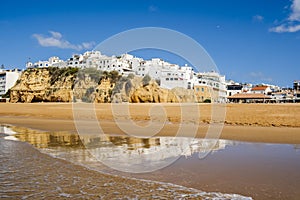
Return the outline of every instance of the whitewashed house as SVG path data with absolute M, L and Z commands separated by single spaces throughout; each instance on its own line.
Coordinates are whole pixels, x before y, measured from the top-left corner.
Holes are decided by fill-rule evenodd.
M 161 73 L 160 80 L 160 86 L 163 88 L 171 89 L 177 87 L 181 87 L 187 89 L 192 89 L 194 84 L 193 79 L 193 72 L 194 74 L 192 67 L 185 66 L 180 68 L 178 65 L 173 65 L 164 68 Z
M 34 65 L 35 68 L 45 68 L 50 66 L 49 63 L 49 61 L 37 61 L 39 62 L 35 62 Z
M 86 63 L 84 63 L 84 59 L 83 55 L 79 54 L 76 54 L 72 55 L 72 57 L 68 59 L 67 64 L 68 67 L 74 67 L 81 68 L 85 68 Z
M 60 57 L 54 56 L 52 58 L 51 56 L 48 60 L 49 64 L 49 66 L 54 67 L 56 67 L 63 68 L 67 66 L 67 63 L 59 58 Z
M 236 94 L 244 93 L 243 92 L 243 86 L 239 84 L 229 84 L 231 85 L 227 85 L 227 93 L 226 95 L 227 97 L 232 96 Z
M 270 86 L 263 85 L 261 86 L 256 86 L 251 89 L 251 93 L 256 94 L 261 94 L 270 95 L 272 92 L 271 88 L 270 87 Z

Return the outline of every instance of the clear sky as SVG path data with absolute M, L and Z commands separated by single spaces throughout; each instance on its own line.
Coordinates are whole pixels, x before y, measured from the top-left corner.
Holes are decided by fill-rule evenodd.
M 176 30 L 193 38 L 205 48 L 217 65 L 221 73 L 226 75 L 226 79 L 232 79 L 240 82 L 263 83 L 277 84 L 284 87 L 292 85 L 293 80 L 300 80 L 300 0 L 202 0 L 189 1 L 159 0 L 114 1 L 110 0 L 77 1 L 61 0 L 28 0 L 24 1 L 2 0 L 0 8 L 0 45 L 1 49 L 0 64 L 4 64 L 8 68 L 23 68 L 30 57 L 31 61 L 45 60 L 51 56 L 55 55 L 65 59 L 69 58 L 73 53 L 82 53 L 87 50 L 91 50 L 99 43 L 113 35 L 132 28 L 149 27 L 162 27 Z

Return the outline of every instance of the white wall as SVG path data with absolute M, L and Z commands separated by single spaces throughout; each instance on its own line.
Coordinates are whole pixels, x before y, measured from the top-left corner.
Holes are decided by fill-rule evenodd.
M 8 90 L 14 86 L 20 75 L 20 72 L 12 71 L 5 71 L 7 72 L 2 72 L 0 78 L 1 76 L 0 85 L 0 95 L 4 95 Z

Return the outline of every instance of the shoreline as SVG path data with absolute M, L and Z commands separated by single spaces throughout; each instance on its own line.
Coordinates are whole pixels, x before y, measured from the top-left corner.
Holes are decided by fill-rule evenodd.
M 247 142 L 266 143 L 289 144 L 300 144 L 300 128 L 294 127 L 269 127 L 247 126 L 242 126 L 224 125 L 221 135 L 218 139 L 232 140 L 236 141 Z M 17 127 L 24 128 L 46 132 L 68 132 L 72 134 L 78 134 L 75 126 L 73 120 L 61 120 L 45 119 L 31 118 L 29 119 L 21 117 L 15 118 L 6 118 L 0 117 L 0 125 L 9 126 L 13 126 Z M 111 134 L 122 135 L 126 134 L 117 127 L 115 123 L 106 121 L 108 122 L 101 123 L 101 124 L 105 134 Z M 197 135 L 194 137 L 199 138 L 205 138 L 208 125 L 199 127 Z M 172 125 L 166 128 L 165 132 L 158 134 L 154 136 L 177 136 L 168 132 L 177 131 Z M 193 137 L 194 135 L 187 134 L 183 136 L 189 137 Z
M 226 121 L 232 121 L 232 124 L 225 123 L 223 127 L 220 139 L 234 140 L 248 142 L 280 143 L 295 144 L 300 144 L 300 121 L 296 119 L 300 119 L 300 104 L 235 104 L 226 104 Z M 14 126 L 24 127 L 44 131 L 65 131 L 73 133 L 77 133 L 73 118 L 72 107 L 72 103 L 48 103 L 26 104 L 12 104 L 0 104 L 0 124 L 8 124 Z M 110 104 L 95 104 L 95 110 L 101 126 L 105 134 L 126 134 L 117 125 L 114 121 L 114 116 L 112 113 Z M 177 104 L 163 104 L 163 107 L 166 111 L 169 121 L 156 136 L 175 136 L 180 125 L 180 106 Z M 130 104 L 129 107 L 133 121 L 141 126 L 146 126 L 149 119 L 148 113 L 153 104 Z M 198 130 L 196 135 L 187 132 L 183 136 L 191 137 L 195 136 L 201 138 L 206 137 L 207 131 L 210 125 L 208 122 L 202 122 L 210 118 L 211 105 L 205 104 L 200 104 L 201 115 Z M 127 116 L 116 116 L 125 124 L 129 122 Z M 185 124 L 190 124 L 194 126 L 193 122 L 182 123 Z M 266 124 L 264 126 L 258 124 Z M 274 110 L 275 107 L 279 110 Z
M 103 198 L 108 199 L 122 198 L 126 197 L 131 198 L 145 198 L 149 199 L 156 198 L 170 198 L 179 199 L 183 197 L 190 199 L 222 198 L 226 196 L 245 198 L 250 199 L 250 198 L 236 194 L 232 194 L 217 192 L 207 192 L 197 189 L 183 186 L 175 184 L 138 178 L 128 177 L 101 172 L 91 169 L 86 166 L 81 165 L 43 153 L 28 143 L 19 141 L 4 140 L 0 134 L 0 142 L 3 153 L 1 158 L 6 160 L 3 172 L 12 177 L 3 184 L 0 183 L 1 192 L 0 196 L 7 198 L 20 198 L 24 199 L 31 198 L 35 199 L 44 198 L 57 199 L 63 198 L 82 199 L 83 195 L 93 199 Z M 12 158 L 18 159 L 17 163 L 22 163 L 21 167 L 15 164 Z M 10 193 L 13 188 L 18 192 Z M 14 175 L 14 171 L 18 171 L 18 176 Z M 4 184 L 10 184 L 9 190 Z M 14 152 L 9 149 L 14 147 Z

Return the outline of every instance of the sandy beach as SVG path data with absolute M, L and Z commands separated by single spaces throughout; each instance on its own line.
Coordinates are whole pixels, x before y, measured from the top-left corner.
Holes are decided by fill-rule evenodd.
M 213 155 L 202 161 L 198 159 L 196 154 L 188 159 L 183 157 L 175 163 L 168 167 L 149 174 L 125 174 L 107 171 L 113 175 L 99 173 L 63 160 L 57 159 L 40 152 L 26 143 L 5 140 L 0 137 L 0 144 L 1 158 L 5 165 L 0 172 L 1 188 L 0 196 L 39 199 L 41 194 L 46 198 L 70 198 L 79 199 L 83 196 L 93 199 L 101 197 L 105 199 L 115 199 L 127 195 L 131 198 L 142 197 L 146 199 L 165 198 L 179 199 L 183 196 L 187 199 L 195 199 L 219 195 L 215 193 L 199 193 L 199 190 L 245 195 L 260 199 L 278 199 L 287 198 L 292 199 L 298 196 L 297 190 L 299 177 L 297 172 L 299 165 L 296 149 L 300 143 L 300 121 L 300 104 L 227 104 L 224 124 L 220 138 L 233 141 L 255 142 L 232 145 L 220 153 Z M 72 104 L 66 103 L 46 103 L 18 104 L 2 103 L 0 107 L 0 124 L 16 125 L 12 130 L 26 135 L 31 134 L 26 128 L 34 129 L 47 135 L 54 133 L 57 138 L 56 132 L 67 132 L 76 133 Z M 89 127 L 90 114 L 95 112 L 100 125 L 106 134 L 125 134 L 114 120 L 119 120 L 123 123 L 129 123 L 131 119 L 141 126 L 146 126 L 150 119 L 149 114 L 152 106 L 161 106 L 152 104 L 129 104 L 130 116 L 117 112 L 113 113 L 111 104 L 97 104 L 90 110 L 92 105 L 83 104 L 79 107 L 83 110 L 81 114 Z M 182 124 L 195 125 L 198 119 L 199 124 L 196 137 L 205 138 L 208 129 L 213 124 L 211 115 L 214 105 L 204 104 L 197 105 L 201 114 L 199 118 L 186 120 L 181 118 L 182 109 L 187 109 L 189 105 L 171 104 L 163 104 L 163 113 L 158 112 L 152 120 L 160 122 L 164 119 L 163 114 L 166 113 L 167 122 L 156 136 L 174 136 Z M 159 183 L 135 180 L 124 178 L 114 175 L 121 175 L 142 179 L 178 184 L 187 187 L 186 188 Z M 183 136 L 193 136 L 188 129 Z M 269 146 L 269 143 L 279 143 L 274 146 Z M 32 139 L 40 142 L 40 137 Z M 284 187 L 291 183 L 290 187 Z M 285 156 L 285 152 L 290 156 Z M 288 174 L 293 171 L 293 175 Z
M 220 138 L 234 140 L 255 142 L 299 144 L 300 142 L 300 111 L 300 104 L 226 104 L 226 113 L 224 113 L 225 121 L 223 129 Z M 76 130 L 71 103 L 48 103 L 16 104 L 4 103 L 0 105 L 0 123 L 13 125 L 35 129 L 46 131 L 63 131 L 76 132 Z M 105 133 L 125 134 L 114 121 L 114 119 L 123 120 L 125 124 L 129 119 L 128 116 L 112 112 L 111 104 L 95 104 L 95 112 L 102 128 Z M 182 104 L 159 104 L 158 106 L 162 105 L 167 117 L 168 122 L 164 127 L 156 136 L 171 136 L 176 133 L 180 124 L 186 122 L 180 118 L 182 106 L 189 106 Z M 198 120 L 199 125 L 197 137 L 205 137 L 211 122 L 211 113 L 214 105 L 206 104 L 199 104 L 200 117 L 193 120 Z M 130 118 L 143 126 L 150 119 L 149 112 L 153 104 L 129 104 Z M 157 116 L 156 120 L 160 120 L 159 112 Z M 185 136 L 190 136 L 188 131 Z M 187 123 L 194 123 L 192 121 Z

